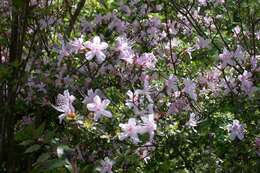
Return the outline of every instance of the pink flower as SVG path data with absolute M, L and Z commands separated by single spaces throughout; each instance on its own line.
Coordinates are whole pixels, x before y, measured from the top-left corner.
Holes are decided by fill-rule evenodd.
M 65 90 L 63 94 L 62 96 L 62 94 L 58 94 L 57 98 L 56 103 L 57 106 L 52 105 L 54 109 L 55 108 L 58 111 L 62 113 L 59 117 L 59 119 L 60 123 L 61 123 L 63 119 L 67 116 L 71 118 L 74 118 L 76 116 L 75 111 L 75 109 L 72 104 L 75 100 L 75 98 L 72 94 L 71 96 L 68 90 Z
M 119 126 L 119 128 L 120 126 L 123 132 L 121 134 L 120 132 L 119 138 L 120 140 L 124 140 L 126 138 L 130 137 L 133 143 L 135 143 L 135 144 L 140 142 L 139 137 L 138 139 L 138 134 L 140 131 L 140 126 L 136 125 L 136 120 L 135 118 L 131 118 L 129 119 L 127 124 L 124 124 L 120 123 Z
M 241 31 L 241 30 L 240 26 L 236 26 L 235 29 L 234 27 L 232 31 L 236 34 L 235 36 L 239 34 Z
M 198 0 L 198 1 L 201 5 L 206 6 L 207 5 L 207 1 L 209 0 Z
M 143 67 L 144 68 L 152 69 L 155 68 L 155 67 L 157 60 L 153 54 L 154 53 L 145 53 L 143 54 L 139 57 L 136 59 L 135 63 Z
M 143 126 L 140 129 L 141 133 L 149 133 L 150 137 L 149 141 L 152 141 L 154 136 L 154 131 L 156 130 L 157 126 L 155 121 L 154 120 L 154 114 L 151 114 L 143 116 L 141 118 L 143 122 Z
M 86 48 L 90 49 L 89 50 L 89 51 L 85 53 L 85 58 L 88 60 L 92 60 L 94 56 L 95 57 L 96 57 L 98 63 L 102 63 L 105 60 L 106 56 L 103 52 L 103 50 L 107 49 L 108 45 L 106 42 L 101 42 L 100 38 L 99 36 L 95 36 L 92 41 L 92 42 L 89 41 L 85 43 Z
M 101 102 L 101 98 L 97 95 L 93 98 L 93 103 L 89 103 L 88 102 L 87 107 L 89 111 L 93 111 L 94 113 L 94 120 L 96 121 L 103 115 L 109 118 L 113 117 L 112 116 L 112 113 L 109 111 L 105 110 L 108 105 L 109 105 L 110 101 L 107 99 L 106 99 L 102 101 Z
M 222 66 L 225 67 L 228 65 L 234 66 L 232 65 L 234 65 L 234 61 L 232 60 L 233 56 L 233 52 L 228 51 L 226 48 L 224 48 L 223 53 L 219 55 L 219 57 L 222 63 Z
M 125 61 L 130 64 L 132 64 L 134 59 L 134 54 L 131 48 L 131 44 L 128 42 L 127 38 L 123 37 L 118 37 L 116 40 L 116 42 L 115 51 L 119 52 L 119 58 Z
M 233 123 L 228 125 L 228 130 L 230 134 L 230 139 L 233 140 L 236 138 L 240 139 L 238 140 L 243 140 L 244 138 L 244 132 L 245 134 L 244 126 L 242 123 L 241 125 L 239 121 L 235 119 L 234 121 L 233 119 Z
M 178 91 L 177 77 L 173 75 L 170 75 L 169 79 L 166 81 L 167 93 L 169 96 L 172 91 L 174 91 L 172 92 Z
M 69 49 L 70 51 L 76 53 L 80 53 L 78 52 L 85 49 L 85 48 L 83 44 L 84 40 L 83 41 L 83 36 L 79 37 L 81 38 L 74 39 L 76 40 L 70 42 L 69 45 Z
M 191 113 L 189 119 L 190 120 L 186 122 L 186 124 L 188 127 L 192 127 L 192 128 L 196 127 L 199 122 L 198 121 L 196 117 L 196 114 L 195 113 Z
M 238 78 L 241 83 L 241 89 L 248 95 L 250 95 L 252 93 L 253 89 L 253 83 L 250 78 L 252 77 L 252 73 L 250 72 L 248 72 L 245 70 L 242 75 L 239 75 Z
M 98 89 L 96 89 L 93 93 L 93 90 L 91 89 L 87 91 L 87 96 L 85 96 L 84 100 L 81 102 L 85 104 L 92 103 L 95 96 L 100 95 L 101 95 L 102 92 Z
M 112 167 L 115 162 L 111 160 L 107 157 L 105 159 L 101 161 L 101 167 L 99 167 L 96 169 L 102 173 L 112 173 Z
M 194 46 L 198 49 L 200 49 L 209 48 L 210 40 L 206 39 L 205 39 L 202 37 L 198 37 L 197 39 L 196 46 Z
M 258 40 L 260 40 L 260 31 L 259 31 L 255 33 L 257 41 Z
M 197 96 L 196 91 L 195 92 L 196 86 L 194 82 L 193 82 L 189 79 L 184 79 L 184 87 L 183 91 L 187 94 L 188 94 L 190 98 L 196 101 L 197 100 Z
M 129 98 L 128 100 L 127 98 L 125 105 L 129 107 L 130 108 L 137 106 L 138 106 L 139 102 L 139 97 L 137 92 L 135 92 L 137 91 L 133 92 L 130 90 L 128 90 L 127 93 L 126 93 Z

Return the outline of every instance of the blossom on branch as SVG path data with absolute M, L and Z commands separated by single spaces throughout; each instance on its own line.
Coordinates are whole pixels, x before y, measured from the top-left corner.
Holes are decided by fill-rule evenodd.
M 116 163 L 112 160 L 110 160 L 107 156 L 105 159 L 101 161 L 101 166 L 96 169 L 98 171 L 102 173 L 112 173 L 112 168 L 114 163 Z
M 244 126 L 243 124 L 240 124 L 239 120 L 235 120 L 237 119 L 233 120 L 233 123 L 228 125 L 227 128 L 228 126 L 228 130 L 230 134 L 230 139 L 233 140 L 236 138 L 240 139 L 238 140 L 242 140 L 244 139 L 244 135 L 245 131 Z
M 102 102 L 101 98 L 97 95 L 93 98 L 93 102 L 92 103 L 88 103 L 87 106 L 87 107 L 89 111 L 93 111 L 94 113 L 94 120 L 97 121 L 98 121 L 98 120 L 102 115 L 107 117 L 110 118 L 112 117 L 112 113 L 111 112 L 106 110 L 106 108 L 110 103 L 111 102 L 107 99 L 104 99 Z
M 72 94 L 71 96 L 68 90 L 65 90 L 63 94 L 62 96 L 62 94 L 58 94 L 57 98 L 56 103 L 57 106 L 52 105 L 54 109 L 55 108 L 58 111 L 62 113 L 59 117 L 59 122 L 61 123 L 63 119 L 67 116 L 72 119 L 75 118 L 76 114 L 75 113 L 75 109 L 73 105 L 72 104 L 75 100 L 75 98 Z
M 98 63 L 102 63 L 105 60 L 106 56 L 103 51 L 106 49 L 107 49 L 108 45 L 106 42 L 101 42 L 101 40 L 99 36 L 95 36 L 92 41 L 92 42 L 90 41 L 86 42 L 85 45 L 86 48 L 90 50 L 85 53 L 85 58 L 88 60 L 92 60 L 95 56 L 96 58 Z
M 136 123 L 136 119 L 135 118 L 131 118 L 127 121 L 129 122 L 125 124 L 120 123 L 119 126 L 119 128 L 120 126 L 123 132 L 121 134 L 120 132 L 119 139 L 122 140 L 123 140 L 129 137 L 130 137 L 133 143 L 135 143 L 135 144 L 140 142 L 138 135 L 138 134 L 140 131 L 140 125 L 139 127 Z

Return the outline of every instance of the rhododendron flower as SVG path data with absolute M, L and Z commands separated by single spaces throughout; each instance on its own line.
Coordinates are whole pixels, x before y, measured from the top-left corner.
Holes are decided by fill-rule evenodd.
M 255 33 L 256 39 L 259 40 L 260 40 L 260 31 L 259 31 Z
M 150 136 L 149 141 L 152 141 L 154 136 L 154 131 L 156 130 L 157 126 L 155 121 L 154 120 L 154 114 L 150 114 L 148 115 L 142 116 L 141 118 L 143 122 L 140 132 L 141 130 L 141 133 L 149 133 Z
M 183 98 L 179 98 L 177 99 L 172 103 L 169 105 L 169 108 L 167 112 L 170 114 L 175 114 L 180 112 L 181 111 L 185 110 L 189 110 L 189 105 L 187 99 Z
M 242 75 L 239 75 L 238 78 L 241 83 L 241 88 L 245 93 L 249 95 L 253 90 L 253 82 L 251 81 L 252 73 L 245 70 Z
M 139 97 L 137 92 L 135 92 L 137 91 L 133 92 L 130 90 L 128 90 L 127 93 L 126 93 L 129 98 L 128 100 L 127 98 L 125 105 L 129 107 L 130 108 L 137 106 L 138 106 L 139 102 Z
M 256 149 L 257 151 L 256 152 L 259 157 L 260 157 L 260 137 L 256 137 L 255 142 Z
M 198 0 L 198 1 L 201 5 L 206 6 L 207 5 L 207 1 L 209 0 Z
M 87 107 L 89 111 L 93 111 L 94 113 L 94 120 L 96 121 L 103 115 L 109 118 L 113 117 L 112 116 L 112 113 L 109 111 L 105 110 L 108 105 L 109 105 L 110 101 L 108 99 L 104 99 L 102 102 L 101 98 L 97 95 L 93 98 L 93 103 L 89 103 L 88 102 Z
M 202 37 L 198 37 L 196 44 L 195 48 L 196 47 L 198 49 L 200 49 L 209 48 L 210 40 L 209 39 L 205 39 Z
M 76 114 L 75 113 L 75 109 L 72 104 L 74 102 L 75 98 L 72 94 L 71 96 L 68 90 L 65 90 L 63 94 L 62 96 L 62 94 L 58 94 L 57 98 L 56 103 L 57 106 L 51 105 L 58 111 L 63 113 L 59 116 L 59 122 L 61 123 L 63 119 L 67 116 L 70 118 L 75 118 Z
M 83 45 L 84 39 L 83 41 L 83 36 L 81 36 L 81 37 L 74 40 L 69 43 L 69 47 L 70 51 L 76 53 L 80 53 L 78 52 L 85 49 L 84 43 Z
M 100 95 L 101 95 L 102 92 L 98 89 L 96 89 L 93 93 L 93 89 L 91 89 L 87 91 L 87 96 L 85 96 L 83 101 L 81 102 L 85 104 L 92 103 L 95 96 Z
M 86 52 L 85 57 L 88 60 L 92 60 L 94 56 L 95 57 L 96 57 L 98 63 L 102 63 L 105 60 L 106 56 L 103 52 L 103 50 L 107 49 L 108 45 L 106 42 L 101 42 L 100 38 L 99 36 L 95 36 L 92 41 L 92 42 L 90 41 L 86 42 L 85 45 L 86 48 L 90 50 Z
M 177 78 L 176 76 L 172 75 L 171 74 L 169 78 L 166 82 L 167 89 L 167 93 L 169 96 L 172 91 L 174 91 L 172 92 L 178 91 Z
M 234 62 L 232 58 L 233 58 L 233 52 L 228 51 L 225 47 L 222 53 L 222 54 L 219 55 L 220 60 L 221 60 L 223 68 L 227 66 L 228 65 L 229 65 L 233 66 L 234 64 Z
M 241 31 L 241 30 L 240 26 L 237 26 L 231 30 L 236 34 L 235 36 L 239 34 Z
M 152 92 L 152 88 L 149 84 L 148 80 L 144 80 L 144 88 L 142 89 L 137 89 L 136 92 L 138 95 L 144 95 L 150 103 L 153 103 L 153 100 L 151 96 Z
M 245 134 L 244 126 L 242 123 L 241 125 L 239 121 L 235 119 L 234 121 L 233 119 L 233 123 L 228 125 L 228 130 L 230 134 L 230 139 L 233 140 L 236 138 L 240 139 L 238 140 L 243 140 L 244 138 L 244 132 Z
M 183 89 L 185 93 L 189 95 L 189 97 L 196 101 L 197 100 L 197 96 L 196 91 L 195 92 L 196 86 L 194 82 L 193 82 L 189 79 L 184 79 L 184 89 Z
M 101 166 L 97 168 L 98 171 L 102 173 L 112 173 L 112 168 L 114 163 L 116 163 L 112 160 L 110 160 L 107 156 L 105 159 L 101 161 Z
M 238 58 L 239 61 L 242 62 L 244 61 L 245 52 L 243 50 L 242 46 L 238 45 L 237 48 L 234 53 L 234 57 Z
M 187 126 L 192 128 L 196 127 L 199 122 L 198 121 L 196 117 L 196 114 L 194 113 L 190 113 L 189 121 L 186 122 L 186 124 Z
M 152 69 L 155 68 L 155 63 L 156 65 L 157 60 L 153 54 L 154 53 L 145 53 L 143 54 L 139 57 L 136 59 L 135 63 L 143 67 L 144 68 Z
M 149 159 L 150 161 L 150 153 L 156 149 L 152 142 L 148 141 L 150 142 L 148 142 L 141 146 L 137 148 L 136 152 L 139 156 L 139 157 L 145 161 L 147 163 Z
M 120 132 L 119 138 L 120 140 L 124 140 L 125 138 L 130 137 L 133 143 L 135 143 L 135 144 L 140 142 L 139 137 L 138 139 L 138 134 L 140 131 L 140 125 L 139 127 L 136 123 L 136 119 L 135 118 L 131 118 L 129 119 L 127 124 L 124 124 L 120 123 L 119 126 L 119 128 L 120 126 L 123 132 L 121 134 Z
M 116 40 L 116 42 L 115 51 L 119 52 L 119 58 L 127 62 L 128 63 L 132 64 L 134 59 L 134 54 L 131 48 L 131 44 L 129 44 L 128 40 L 126 39 L 128 38 L 126 38 L 122 36 L 123 37 L 118 37 Z

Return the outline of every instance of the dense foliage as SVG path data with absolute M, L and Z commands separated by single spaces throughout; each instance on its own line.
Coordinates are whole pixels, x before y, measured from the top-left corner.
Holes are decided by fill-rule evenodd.
M 0 5 L 0 86 L 0 172 L 70 172 L 74 173 L 93 172 L 109 173 L 114 172 L 152 173 L 185 172 L 260 172 L 260 166 L 260 65 L 260 0 L 254 0 L 40 0 L 1 0 Z

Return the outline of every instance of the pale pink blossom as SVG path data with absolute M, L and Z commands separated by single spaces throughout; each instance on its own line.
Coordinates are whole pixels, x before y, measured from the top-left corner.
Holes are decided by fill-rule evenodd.
M 116 39 L 115 51 L 119 52 L 119 58 L 125 61 L 130 64 L 132 64 L 134 60 L 134 54 L 131 48 L 131 42 L 130 44 L 126 37 L 122 36 Z
M 154 114 L 148 114 L 150 115 L 145 115 L 141 117 L 141 118 L 143 122 L 140 132 L 141 130 L 141 133 L 148 133 L 150 137 L 149 140 L 150 141 L 152 141 L 154 137 L 155 129 L 156 131 L 157 126 L 156 122 L 154 120 Z
M 195 84 L 192 80 L 188 79 L 184 79 L 184 87 L 183 91 L 187 94 L 188 94 L 188 96 L 192 99 L 196 101 L 197 99 L 197 95 L 195 89 L 196 89 L 196 85 Z
M 85 104 L 92 103 L 95 96 L 100 95 L 101 95 L 102 92 L 98 89 L 97 88 L 94 92 L 93 89 L 91 89 L 87 91 L 87 95 L 85 96 L 83 101 L 81 102 Z
M 235 36 L 239 34 L 241 31 L 241 30 L 240 26 L 236 26 L 236 27 L 232 29 L 234 30 L 232 30 L 235 34 Z
M 110 118 L 112 117 L 112 113 L 111 112 L 106 110 L 107 106 L 111 103 L 110 102 L 108 99 L 104 99 L 102 102 L 101 98 L 97 95 L 93 98 L 93 102 L 92 103 L 88 103 L 87 106 L 88 110 L 94 112 L 94 120 L 97 121 L 98 121 L 98 120 L 102 115 L 107 117 Z
M 232 58 L 233 58 L 233 52 L 229 51 L 225 48 L 224 48 L 223 52 L 219 55 L 220 61 L 221 59 L 222 67 L 227 67 L 225 66 L 229 65 L 233 66 L 235 64 Z
M 139 96 L 137 92 L 136 91 L 132 92 L 131 90 L 128 90 L 127 93 L 126 93 L 129 98 L 128 100 L 127 98 L 125 105 L 129 107 L 130 108 L 137 106 L 138 106 L 139 102 Z
M 250 95 L 253 90 L 253 82 L 251 81 L 252 73 L 245 70 L 242 75 L 239 75 L 238 78 L 241 83 L 241 89 L 248 95 Z
M 190 115 L 189 119 L 186 123 L 186 126 L 193 128 L 196 127 L 199 122 L 197 119 L 196 114 L 194 113 L 190 113 Z
M 145 53 L 143 54 L 139 57 L 136 59 L 135 63 L 143 67 L 144 68 L 152 69 L 155 68 L 155 67 L 157 60 L 154 55 L 153 53 Z
M 120 132 L 119 139 L 122 140 L 123 140 L 129 137 L 131 138 L 129 139 L 131 139 L 134 144 L 135 142 L 135 144 L 140 142 L 138 135 L 140 132 L 140 125 L 139 127 L 136 123 L 136 119 L 135 118 L 131 118 L 127 121 L 129 122 L 125 124 L 120 123 L 119 126 L 119 128 L 120 126 L 123 132 L 121 134 Z
M 152 100 L 151 94 L 153 93 L 153 89 L 152 86 L 149 85 L 149 81 L 148 80 L 144 80 L 144 85 L 143 89 L 138 89 L 136 90 L 136 94 L 140 95 L 144 95 L 146 98 L 150 103 L 153 103 L 153 98 Z
M 63 114 L 59 115 L 59 122 L 61 123 L 63 119 L 67 116 L 73 118 L 75 117 L 75 109 L 73 105 L 72 104 L 75 100 L 76 99 L 72 94 L 71 96 L 68 90 L 65 90 L 63 94 L 62 96 L 62 94 L 58 94 L 57 98 L 56 103 L 57 106 L 52 105 L 56 110 L 62 113 Z
M 81 37 L 73 40 L 74 41 L 69 42 L 69 46 L 68 44 L 70 52 L 72 52 L 76 53 L 76 54 L 85 49 L 83 37 L 82 35 Z
M 205 39 L 202 37 L 198 37 L 196 43 L 195 47 L 198 49 L 200 49 L 209 48 L 210 40 L 209 39 Z
M 167 94 L 169 95 L 172 93 L 170 92 L 174 92 L 178 91 L 177 77 L 174 75 L 170 75 L 169 79 L 167 81 L 166 79 Z
M 107 157 L 105 157 L 105 159 L 101 161 L 101 166 L 97 168 L 97 172 L 98 171 L 101 173 L 113 173 L 112 170 L 113 164 L 116 163 L 112 160 L 111 160 Z
M 233 140 L 236 138 L 240 139 L 238 140 L 242 140 L 244 139 L 244 135 L 245 131 L 244 126 L 242 123 L 241 125 L 239 121 L 235 119 L 234 121 L 233 119 L 233 123 L 228 125 L 227 128 L 228 126 L 228 130 L 230 134 L 229 135 L 230 139 Z
M 99 36 L 95 36 L 92 41 L 92 42 L 90 41 L 86 42 L 85 45 L 86 48 L 90 50 L 85 53 L 85 58 L 88 60 L 92 60 L 95 56 L 98 63 L 102 63 L 105 60 L 106 56 L 103 51 L 106 49 L 107 49 L 108 45 L 106 42 L 101 42 L 100 38 Z

